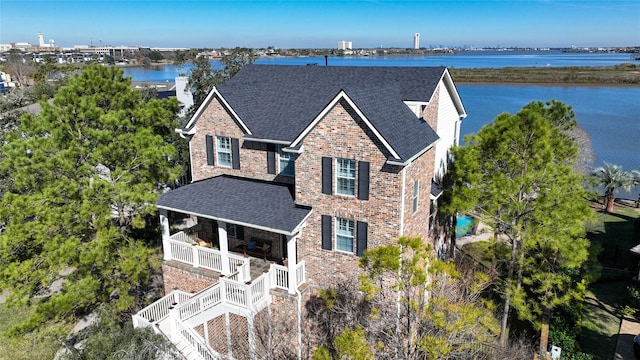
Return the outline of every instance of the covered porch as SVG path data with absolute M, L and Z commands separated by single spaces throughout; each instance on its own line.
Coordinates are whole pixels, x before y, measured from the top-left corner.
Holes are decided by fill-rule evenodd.
M 306 281 L 304 262 L 297 259 L 297 240 L 311 212 L 311 208 L 296 206 L 292 194 L 292 190 L 288 185 L 223 175 L 185 186 L 161 195 L 158 200 L 163 248 L 164 261 L 175 261 L 196 269 L 206 269 L 217 273 L 222 277 L 231 278 L 243 283 L 250 283 L 264 274 L 268 274 L 271 288 L 279 288 L 295 295 L 297 287 Z M 180 229 L 170 223 L 179 217 L 186 221 Z

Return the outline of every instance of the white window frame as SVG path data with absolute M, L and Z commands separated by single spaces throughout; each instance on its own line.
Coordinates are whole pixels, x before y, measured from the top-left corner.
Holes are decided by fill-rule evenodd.
M 286 152 L 282 151 L 285 146 L 282 145 L 278 145 L 278 170 L 279 174 L 285 176 L 294 177 L 295 175 L 295 155 L 291 153 Z M 283 162 L 286 162 L 292 165 L 293 172 L 291 174 L 282 172 L 284 168 L 282 165 Z
M 231 138 L 226 136 L 216 136 L 216 156 L 217 164 L 223 167 L 231 168 L 233 165 L 231 143 Z M 222 161 L 221 158 L 222 155 L 228 155 L 228 166 L 226 161 Z M 227 143 L 228 147 L 224 146 L 223 141 Z
M 335 176 L 336 180 L 335 182 L 336 186 L 335 193 L 341 195 L 345 196 L 349 196 L 356 197 L 357 162 L 353 159 L 341 158 L 336 158 L 336 167 Z M 352 183 L 351 192 L 342 192 L 340 184 L 341 180 L 346 181 Z M 341 175 L 341 164 L 344 163 L 352 164 L 351 168 L 347 167 L 346 175 Z
M 416 213 L 418 209 L 419 205 L 420 182 L 420 181 L 415 179 L 413 188 L 412 205 L 413 213 Z
M 345 253 L 353 254 L 355 250 L 355 242 L 356 238 L 355 227 L 355 221 L 345 218 L 335 217 L 334 241 L 335 245 L 334 247 L 337 251 Z M 349 250 L 342 249 L 339 245 L 339 237 L 351 242 L 351 249 Z

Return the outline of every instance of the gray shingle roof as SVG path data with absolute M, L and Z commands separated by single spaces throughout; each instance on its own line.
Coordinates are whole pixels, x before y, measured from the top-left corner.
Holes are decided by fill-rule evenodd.
M 436 141 L 439 136 L 423 121 L 417 118 L 402 101 L 429 101 L 445 71 L 445 67 L 335 67 L 268 65 L 250 65 L 245 67 L 226 84 L 217 88 L 256 138 L 289 141 L 294 140 L 327 105 L 343 90 L 354 102 L 396 152 L 405 160 Z
M 190 184 L 160 195 L 156 204 L 160 208 L 198 215 L 218 220 L 241 224 L 276 232 L 288 234 L 292 234 L 295 229 L 310 213 L 311 209 L 307 207 L 296 206 L 290 188 L 286 185 L 222 175 Z

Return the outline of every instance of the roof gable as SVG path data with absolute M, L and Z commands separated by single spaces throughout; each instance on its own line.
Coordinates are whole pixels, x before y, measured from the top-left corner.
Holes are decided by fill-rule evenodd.
M 253 135 L 252 133 L 238 115 L 219 92 L 215 86 L 197 110 L 191 119 L 183 127 L 181 132 L 188 134 L 193 134 L 194 129 L 196 123 L 202 114 L 210 104 L 213 99 L 215 98 L 219 99 L 223 106 L 230 112 L 232 116 L 234 121 L 239 125 L 245 134 Z
M 423 121 L 417 118 L 403 102 L 408 101 L 428 102 L 443 79 L 451 80 L 445 67 L 340 67 L 261 65 L 247 65 L 228 82 L 214 89 L 186 128 L 192 125 L 215 92 L 223 101 L 252 138 L 268 140 L 272 142 L 299 144 L 301 138 L 313 123 L 335 103 L 338 95 L 349 99 L 355 109 L 361 113 L 364 120 L 388 148 L 394 159 L 405 161 L 434 143 L 438 138 L 434 131 Z M 446 86 L 454 86 L 452 82 Z

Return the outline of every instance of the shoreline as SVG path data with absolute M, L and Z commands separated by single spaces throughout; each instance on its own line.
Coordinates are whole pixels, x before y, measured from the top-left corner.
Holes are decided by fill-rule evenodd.
M 630 63 L 609 66 L 578 66 L 556 67 L 515 67 L 493 68 L 462 68 L 448 67 L 449 72 L 456 83 L 468 85 L 478 84 L 483 85 L 493 84 L 500 85 L 525 85 L 542 86 L 546 85 L 553 86 L 600 86 L 633 87 L 640 86 L 640 64 Z M 157 71 L 161 71 L 164 66 L 173 64 L 159 63 L 146 67 L 138 64 L 112 65 L 121 68 L 143 68 Z

